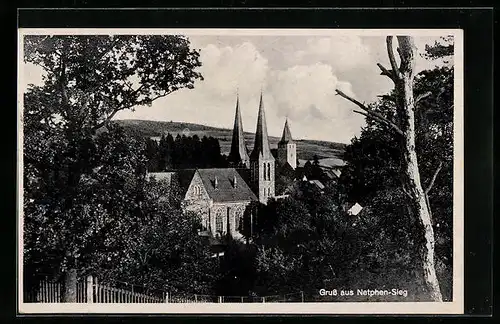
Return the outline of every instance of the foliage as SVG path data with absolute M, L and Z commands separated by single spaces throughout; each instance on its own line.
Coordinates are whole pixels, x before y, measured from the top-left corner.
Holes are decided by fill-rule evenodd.
M 24 129 L 23 161 L 24 165 L 24 258 L 27 274 L 60 274 L 69 269 L 77 269 L 83 272 L 120 258 L 121 249 L 130 241 L 140 202 L 140 183 L 143 179 L 145 169 L 144 144 L 125 135 L 122 129 L 108 122 L 118 111 L 151 104 L 154 100 L 183 88 L 193 88 L 194 82 L 202 77 L 195 69 L 200 66 L 199 54 L 190 48 L 188 38 L 172 35 L 116 35 L 44 36 L 30 35 L 24 37 L 24 62 L 40 66 L 44 71 L 42 86 L 31 85 L 24 95 L 23 119 Z
M 367 221 L 365 225 L 371 228 L 373 233 L 383 233 L 379 236 L 367 238 L 364 244 L 366 250 L 360 255 L 359 266 L 371 264 L 370 269 L 379 273 L 378 277 L 369 279 L 374 283 L 386 285 L 397 282 L 410 285 L 418 299 L 422 292 L 420 288 L 422 278 L 417 275 L 415 260 L 419 260 L 418 254 L 421 234 L 416 231 L 417 226 L 416 221 L 406 209 L 406 196 L 401 190 L 400 169 L 400 158 L 398 144 L 390 133 L 374 121 L 367 119 L 367 126 L 363 129 L 359 138 L 355 138 L 347 148 L 344 157 L 347 164 L 342 173 L 340 184 L 349 202 L 357 202 L 364 206 L 363 218 Z M 416 148 L 421 178 L 424 189 L 429 188 L 435 175 L 435 181 L 428 193 L 432 214 L 436 243 L 437 262 L 442 270 L 437 274 L 442 279 L 449 280 L 452 266 L 453 162 L 453 67 L 443 66 L 420 72 L 415 78 L 414 91 L 416 98 L 421 98 L 416 104 Z M 391 92 L 370 107 L 390 119 L 394 118 L 395 108 Z M 453 44 L 449 47 L 429 47 L 427 54 L 431 57 L 441 57 L 446 53 L 453 53 Z M 442 291 L 445 300 L 451 298 L 451 289 L 446 289 Z M 450 283 L 445 281 L 443 287 L 451 287 Z M 424 96 L 428 91 L 430 95 Z M 357 281 L 362 279 L 352 278 Z
M 131 222 L 126 216 L 132 212 L 137 205 L 136 196 L 136 187 L 141 175 L 141 165 L 145 162 L 141 153 L 142 146 L 134 140 L 125 136 L 120 128 L 113 128 L 95 137 L 90 136 L 67 142 L 56 142 L 44 141 L 43 144 L 49 146 L 66 144 L 63 150 L 46 150 L 54 160 L 47 160 L 44 156 L 40 156 L 40 162 L 49 167 L 37 169 L 36 174 L 24 174 L 28 183 L 25 187 L 24 198 L 24 243 L 25 262 L 32 265 L 45 265 L 36 269 L 46 273 L 49 268 L 57 273 L 63 272 L 69 267 L 78 266 L 82 271 L 95 262 L 100 253 L 111 253 L 121 247 L 123 236 L 130 228 Z M 86 172 L 80 174 L 77 184 L 73 170 L 77 168 Z M 75 159 L 80 164 L 74 167 Z
M 148 172 L 160 172 L 169 169 L 198 168 L 216 168 L 227 167 L 228 163 L 220 151 L 219 141 L 212 137 L 208 137 L 204 136 L 201 140 L 197 135 L 189 136 L 185 136 L 176 135 L 175 141 L 172 135 L 168 132 L 167 136 L 163 135 L 158 142 L 149 138 L 145 140 L 147 149 L 148 167 Z
M 180 200 L 173 197 L 175 188 L 161 181 L 152 180 L 145 183 L 143 187 L 144 198 L 136 212 L 136 220 L 132 224 L 126 245 L 122 246 L 118 260 L 108 258 L 106 266 L 98 269 L 103 276 L 104 280 L 112 281 L 117 280 L 142 285 L 150 289 L 160 289 L 174 293 L 190 293 L 207 294 L 212 292 L 212 284 L 216 281 L 217 265 L 216 260 L 211 258 L 211 252 L 209 248 L 198 234 L 201 224 L 200 220 L 196 215 L 189 213 L 183 213 L 180 208 Z M 109 270 L 103 272 L 103 268 Z

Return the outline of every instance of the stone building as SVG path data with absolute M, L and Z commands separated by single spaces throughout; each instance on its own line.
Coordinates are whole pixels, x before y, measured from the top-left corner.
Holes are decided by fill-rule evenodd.
M 297 166 L 296 145 L 292 138 L 288 123 L 286 119 L 281 140 L 278 144 L 278 159 L 280 166 L 284 166 L 286 164 L 290 165 L 293 170 L 295 170 Z
M 258 116 L 253 151 L 249 154 L 245 141 L 239 101 L 238 96 L 236 102 L 236 109 L 229 160 L 234 167 L 222 168 L 179 170 L 172 172 L 166 172 L 150 173 L 150 177 L 161 178 L 171 180 L 174 176 L 178 181 L 183 199 L 182 204 L 184 210 L 194 212 L 201 216 L 203 229 L 215 237 L 229 235 L 235 238 L 241 238 L 245 211 L 252 215 L 254 206 L 259 203 L 266 204 L 268 199 L 276 197 L 275 188 L 275 158 L 271 152 L 268 135 L 262 92 L 260 98 Z M 278 149 L 278 165 L 286 165 L 295 169 L 296 149 L 287 122 L 286 122 Z

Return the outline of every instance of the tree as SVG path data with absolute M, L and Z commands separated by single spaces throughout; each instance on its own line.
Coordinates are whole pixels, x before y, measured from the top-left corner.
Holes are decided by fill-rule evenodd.
M 33 210 L 43 208 L 43 213 L 50 221 L 44 225 L 48 232 L 69 234 L 60 236 L 69 241 L 61 243 L 61 268 L 66 274 L 64 300 L 68 302 L 76 302 L 76 270 L 81 267 L 81 251 L 95 235 L 77 235 L 83 233 L 91 233 L 96 222 L 90 214 L 105 212 L 96 200 L 87 200 L 81 193 L 82 185 L 97 167 L 91 152 L 92 140 L 100 130 L 110 127 L 110 120 L 120 111 L 150 104 L 155 100 L 182 88 L 193 88 L 195 80 L 203 78 L 196 70 L 200 65 L 198 52 L 191 50 L 188 38 L 172 35 L 50 35 L 44 36 L 30 35 L 24 37 L 24 61 L 40 66 L 44 70 L 43 85 L 30 87 L 24 95 L 24 131 L 25 139 L 23 159 L 26 170 L 26 198 L 31 201 L 31 194 L 41 196 L 44 203 L 32 208 L 25 205 L 25 214 L 28 218 Z M 107 213 L 117 214 L 116 205 L 111 204 Z M 54 194 L 47 198 L 42 197 L 50 192 L 49 188 L 54 188 Z M 38 191 L 37 183 L 44 183 L 44 191 Z M 110 158 L 113 163 L 126 163 L 115 158 Z M 119 168 L 109 176 L 114 177 L 121 172 Z M 54 214 L 63 215 L 55 221 Z M 105 168 L 110 160 L 100 165 Z
M 376 121 L 388 128 L 397 135 L 398 146 L 401 156 L 401 188 L 407 197 L 406 201 L 412 214 L 418 219 L 423 233 L 424 243 L 422 247 L 422 263 L 425 283 L 432 301 L 443 301 L 435 267 L 435 240 L 427 194 L 422 185 L 416 151 L 415 104 L 432 93 L 421 94 L 415 100 L 413 90 L 415 74 L 415 64 L 416 48 L 412 37 L 406 36 L 398 36 L 400 64 L 398 67 L 393 51 L 392 36 L 388 36 L 386 40 L 387 50 L 391 65 L 391 70 L 387 69 L 379 63 L 378 66 L 384 75 L 390 78 L 394 83 L 395 87 L 392 99 L 395 105 L 395 119 L 388 118 L 372 108 L 360 102 L 337 89 L 337 94 L 352 102 L 363 110 L 356 112 Z
M 108 264 L 105 280 L 112 282 L 116 280 L 141 285 L 149 290 L 160 289 L 175 293 L 182 293 L 189 292 L 201 294 L 209 294 L 213 292 L 213 284 L 217 279 L 217 261 L 212 258 L 210 249 L 198 234 L 198 230 L 201 226 L 201 221 L 197 215 L 182 212 L 180 206 L 180 197 L 176 196 L 177 189 L 175 183 L 170 184 L 152 179 L 144 183 L 140 190 L 144 198 L 137 211 L 136 220 L 130 228 L 132 234 L 126 244 L 122 246 L 119 257 Z

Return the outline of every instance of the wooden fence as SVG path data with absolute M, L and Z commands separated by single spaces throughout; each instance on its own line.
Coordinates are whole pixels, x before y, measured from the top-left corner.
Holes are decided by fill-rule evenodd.
M 170 296 L 167 292 L 162 292 L 161 296 L 142 293 L 131 290 L 113 287 L 109 285 L 98 283 L 97 279 L 89 276 L 83 280 L 77 282 L 76 303 L 261 303 L 292 302 L 304 302 L 304 296 L 303 292 L 298 292 L 284 295 L 268 296 L 261 297 L 253 296 L 219 296 L 211 295 L 191 294 L 180 296 Z M 63 287 L 61 283 L 47 280 L 42 280 L 36 289 L 24 293 L 24 302 L 53 303 L 59 303 L 63 302 Z
M 163 303 L 168 302 L 168 294 L 165 293 L 160 297 L 132 291 L 98 283 L 92 276 L 88 276 L 85 281 L 81 281 L 77 282 L 76 303 Z M 42 280 L 39 285 L 38 289 L 25 293 L 25 302 L 59 303 L 62 302 L 63 290 L 61 283 L 47 280 Z

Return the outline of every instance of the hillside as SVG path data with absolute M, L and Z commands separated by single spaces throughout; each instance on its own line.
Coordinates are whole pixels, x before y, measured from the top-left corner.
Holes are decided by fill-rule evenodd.
M 184 134 L 188 136 L 197 135 L 201 138 L 204 136 L 211 136 L 218 139 L 220 143 L 222 153 L 227 154 L 230 150 L 232 134 L 232 130 L 196 124 L 181 122 L 170 122 L 143 120 L 116 120 L 115 122 L 122 126 L 132 135 L 147 137 L 158 139 L 162 134 L 171 133 L 174 137 L 178 134 Z M 297 154 L 299 159 L 304 160 L 312 160 L 315 154 L 321 159 L 325 159 L 325 161 L 341 160 L 346 144 L 315 140 L 297 140 Z M 245 135 L 246 142 L 249 149 L 253 148 L 254 134 L 246 132 Z M 269 138 L 271 149 L 276 148 L 280 138 L 270 136 Z

